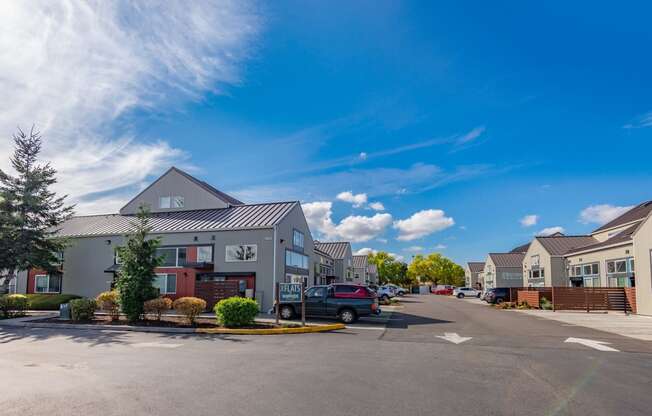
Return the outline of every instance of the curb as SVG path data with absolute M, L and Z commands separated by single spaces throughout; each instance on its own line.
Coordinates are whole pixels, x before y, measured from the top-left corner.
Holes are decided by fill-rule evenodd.
M 242 335 L 271 335 L 296 334 L 327 332 L 344 329 L 346 328 L 344 324 L 338 324 L 313 325 L 304 327 L 278 328 L 262 329 L 234 329 L 224 328 L 199 328 L 195 330 L 196 333 L 209 334 L 219 334 Z
M 200 334 L 233 335 L 273 335 L 296 334 L 327 332 L 338 330 L 345 329 L 345 324 L 338 324 L 312 325 L 304 327 L 257 329 L 201 328 L 177 328 L 155 327 L 148 327 L 121 325 L 99 325 L 77 324 L 59 324 L 28 322 L 22 322 L 4 323 L 0 322 L 0 327 L 15 327 L 52 329 L 56 328 L 63 329 L 92 330 L 106 330 L 124 332 L 165 333 L 172 334 Z

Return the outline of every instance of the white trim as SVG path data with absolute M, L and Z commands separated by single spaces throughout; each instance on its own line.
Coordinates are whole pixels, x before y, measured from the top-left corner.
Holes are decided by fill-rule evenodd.
M 47 274 L 37 274 L 35 275 L 34 276 L 34 293 L 37 294 L 50 294 L 61 293 L 62 280 L 60 276 L 59 278 L 61 279 L 59 287 L 59 291 L 51 291 L 50 288 L 50 280 L 51 276 Z M 45 291 L 37 291 L 38 288 L 37 279 L 41 277 L 46 277 L 47 279 L 47 290 Z
M 162 295 L 171 294 L 176 294 L 177 292 L 178 281 L 178 277 L 177 273 L 156 273 L 154 274 L 158 277 L 165 277 L 165 291 L 160 291 L 161 296 Z M 175 277 L 175 287 L 174 292 L 167 292 L 168 276 L 170 275 L 174 275 Z

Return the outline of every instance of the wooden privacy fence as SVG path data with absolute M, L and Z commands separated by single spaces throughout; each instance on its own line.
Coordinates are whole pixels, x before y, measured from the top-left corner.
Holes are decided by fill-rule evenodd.
M 613 288 L 561 287 L 553 287 L 551 295 L 553 304 L 553 310 L 571 310 L 602 311 L 611 310 L 636 313 L 635 302 L 635 288 Z
M 541 299 L 546 298 L 550 303 L 552 300 L 552 288 L 535 288 L 539 290 L 533 290 L 531 287 L 530 290 L 519 290 L 517 293 L 517 303 L 527 302 L 528 305 L 535 308 L 540 308 Z

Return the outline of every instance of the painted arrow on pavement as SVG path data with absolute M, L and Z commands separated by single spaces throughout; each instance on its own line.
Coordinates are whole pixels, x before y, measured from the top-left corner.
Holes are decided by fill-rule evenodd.
M 586 346 L 600 351 L 619 352 L 619 350 L 608 346 L 610 343 L 604 341 L 600 341 L 580 338 L 576 338 L 570 337 L 563 342 L 568 343 L 574 343 L 581 344 Z
M 460 336 L 456 333 L 446 333 L 442 336 L 435 336 L 437 337 L 445 340 L 455 344 L 460 344 L 464 342 L 468 341 L 472 339 L 472 337 L 462 337 Z

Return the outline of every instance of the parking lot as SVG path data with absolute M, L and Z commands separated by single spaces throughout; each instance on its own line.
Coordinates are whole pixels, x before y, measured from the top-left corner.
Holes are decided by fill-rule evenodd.
M 652 343 L 508 311 L 496 310 L 474 300 L 427 295 L 404 298 L 402 306 L 377 318 L 366 318 L 344 330 L 336 333 L 280 336 L 211 336 L 151 334 L 106 331 L 0 328 L 0 379 L 11 381 L 4 386 L 0 404 L 5 415 L 49 414 L 123 415 L 145 413 L 172 415 L 187 413 L 196 415 L 309 414 L 334 415 L 363 414 L 388 415 L 448 414 L 611 415 L 616 414 L 647 415 L 652 401 L 648 393 L 652 380 Z M 568 342 L 568 338 L 595 341 L 591 343 Z M 611 351 L 594 348 L 607 345 Z M 626 393 L 618 386 L 628 385 Z

